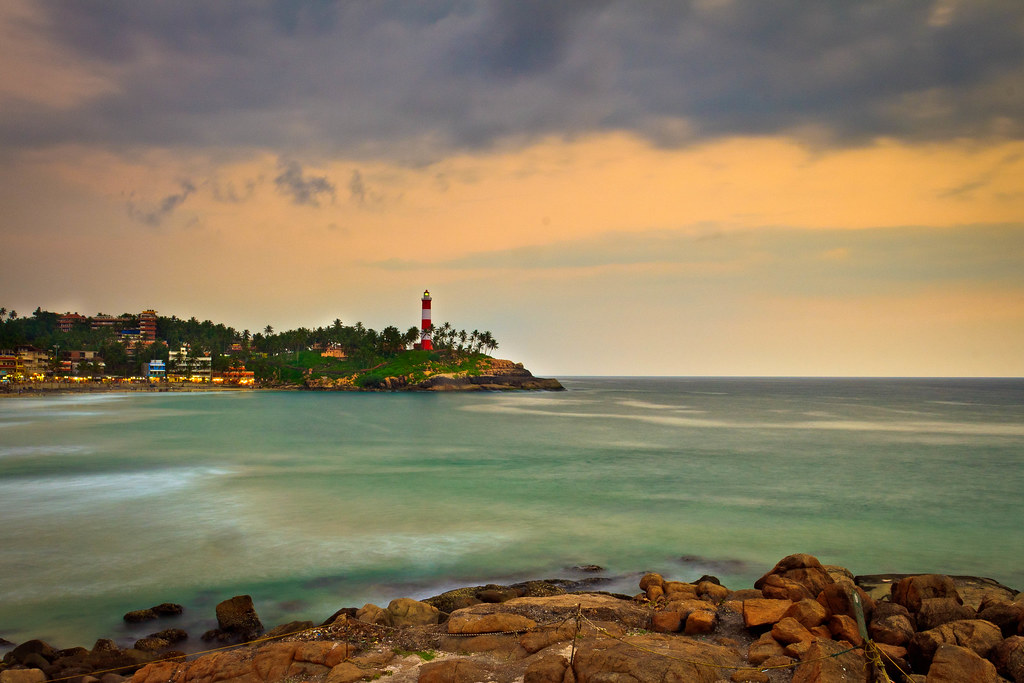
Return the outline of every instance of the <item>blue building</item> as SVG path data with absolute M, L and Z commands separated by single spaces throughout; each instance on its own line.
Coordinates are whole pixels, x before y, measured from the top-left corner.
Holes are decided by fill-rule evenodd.
M 142 372 L 143 376 L 149 379 L 164 379 L 166 376 L 166 365 L 164 360 L 154 359 L 147 363 L 142 363 Z

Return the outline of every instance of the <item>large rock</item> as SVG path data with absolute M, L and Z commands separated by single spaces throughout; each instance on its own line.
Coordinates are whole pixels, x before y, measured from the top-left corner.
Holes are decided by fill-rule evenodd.
M 812 628 L 821 624 L 828 618 L 829 613 L 826 607 L 816 600 L 810 599 L 804 599 L 794 604 L 785 612 L 784 617 L 791 617 L 808 629 Z
M 803 663 L 795 668 L 791 683 L 861 683 L 867 680 L 867 669 L 866 662 L 860 651 L 852 651 L 839 654 L 848 649 L 847 645 L 831 641 L 815 641 L 805 652 L 802 658 Z
M 918 630 L 928 630 L 949 622 L 968 619 L 974 619 L 977 615 L 974 609 L 961 603 L 958 598 L 947 597 L 943 598 L 926 598 L 921 600 L 921 606 L 916 615 Z
M 534 659 L 528 666 L 524 674 L 523 683 L 563 683 L 568 667 L 568 660 L 562 655 L 551 655 Z
M 151 664 L 139 670 L 132 678 L 132 683 L 166 683 L 170 681 L 187 681 L 191 683 L 275 683 L 285 678 L 306 679 L 324 676 L 331 670 L 353 655 L 354 649 L 347 643 L 324 642 L 294 642 L 272 643 L 255 650 L 239 649 L 207 655 L 192 661 L 164 661 Z
M 418 683 L 478 683 L 489 679 L 490 670 L 479 662 L 471 659 L 459 658 L 427 663 L 420 668 Z
M 770 576 L 777 576 L 797 583 L 804 587 L 807 593 L 804 597 L 815 598 L 826 586 L 834 583 L 833 579 L 815 556 L 807 554 L 795 554 L 786 557 L 779 561 L 774 568 L 755 582 L 754 588 L 763 590 L 763 586 L 768 582 Z
M 408 598 L 399 598 L 391 601 L 387 609 L 391 618 L 391 624 L 395 627 L 433 625 L 439 623 L 440 613 L 437 607 Z
M 251 596 L 241 595 L 221 602 L 216 607 L 216 615 L 220 632 L 231 639 L 241 642 L 254 640 L 263 634 L 264 628 L 256 612 Z
M 962 600 L 953 581 L 949 576 L 930 574 L 905 577 L 892 586 L 892 602 L 902 605 L 912 612 L 920 611 L 923 599 L 936 598 L 951 598 L 962 604 Z
M 11 651 L 4 657 L 5 661 L 11 661 L 16 664 L 24 665 L 31 655 L 37 655 L 47 662 L 51 662 L 57 657 L 57 650 L 43 640 L 33 639 L 20 644 Z
M 858 587 L 841 584 L 832 584 L 826 586 L 817 597 L 817 601 L 821 604 L 833 615 L 845 615 L 855 619 L 857 614 L 854 596 L 854 591 L 860 602 L 862 612 L 866 621 L 870 621 L 875 607 L 875 602 L 868 593 Z
M 661 683 L 667 681 L 684 681 L 696 683 L 712 683 L 719 680 L 723 670 L 715 667 L 738 667 L 746 665 L 734 650 L 706 642 L 669 635 L 652 634 L 628 638 L 628 642 L 608 639 L 595 639 L 582 642 L 576 652 L 573 669 L 577 683 L 599 683 L 615 681 L 634 683 Z
M 537 622 L 527 617 L 516 614 L 506 613 L 476 614 L 470 613 L 466 610 L 461 610 L 451 615 L 447 623 L 448 633 L 453 634 L 517 633 L 527 631 L 537 626 Z
M 926 683 L 998 683 L 998 676 L 994 665 L 967 648 L 943 643 L 937 650 L 927 674 Z
M 1017 683 L 1024 683 L 1024 636 L 1011 636 L 998 645 L 989 655 L 995 665 L 999 674 Z
M 932 629 L 914 634 L 908 645 L 909 655 L 916 668 L 926 668 L 940 646 L 945 644 L 966 647 L 982 657 L 986 657 L 1002 640 L 1001 630 L 990 622 L 975 619 L 951 622 Z
M 777 623 L 795 603 L 791 600 L 762 598 L 742 601 L 742 613 L 746 627 L 749 628 Z
M 0 683 L 43 683 L 47 680 L 47 676 L 42 670 L 33 668 L 31 669 L 9 669 L 0 671 Z

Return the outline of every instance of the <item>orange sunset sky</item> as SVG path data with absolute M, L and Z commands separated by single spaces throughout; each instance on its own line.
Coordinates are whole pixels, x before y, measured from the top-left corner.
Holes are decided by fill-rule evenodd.
M 435 322 L 492 332 L 501 345 L 495 355 L 523 362 L 540 375 L 1024 375 L 1024 3 L 1014 0 L 602 2 L 177 2 L 4 0 L 0 9 L 0 303 L 25 315 L 36 309 L 120 314 L 154 307 L 161 314 L 212 320 L 251 331 L 361 322 L 370 327 L 417 325 L 421 290 L 431 289 Z

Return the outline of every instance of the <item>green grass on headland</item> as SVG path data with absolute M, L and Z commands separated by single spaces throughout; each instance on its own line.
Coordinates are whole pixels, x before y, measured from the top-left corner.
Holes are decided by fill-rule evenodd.
M 399 353 L 389 357 L 341 359 L 321 356 L 319 351 L 299 351 L 253 360 L 252 367 L 259 382 L 264 385 L 283 384 L 303 384 L 307 381 L 324 378 L 337 381 L 349 378 L 355 387 L 371 389 L 383 386 L 387 378 L 405 378 L 407 384 L 417 384 L 432 375 L 447 373 L 470 375 L 480 375 L 478 363 L 491 357 L 481 353 L 460 352 L 451 350 L 437 351 L 412 350 Z

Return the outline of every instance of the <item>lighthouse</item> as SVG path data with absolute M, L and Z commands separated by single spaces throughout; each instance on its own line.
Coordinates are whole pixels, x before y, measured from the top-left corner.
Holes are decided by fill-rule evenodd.
M 433 350 L 431 336 L 431 298 L 429 290 L 425 290 L 422 297 L 421 328 L 421 343 L 420 348 L 427 351 Z

